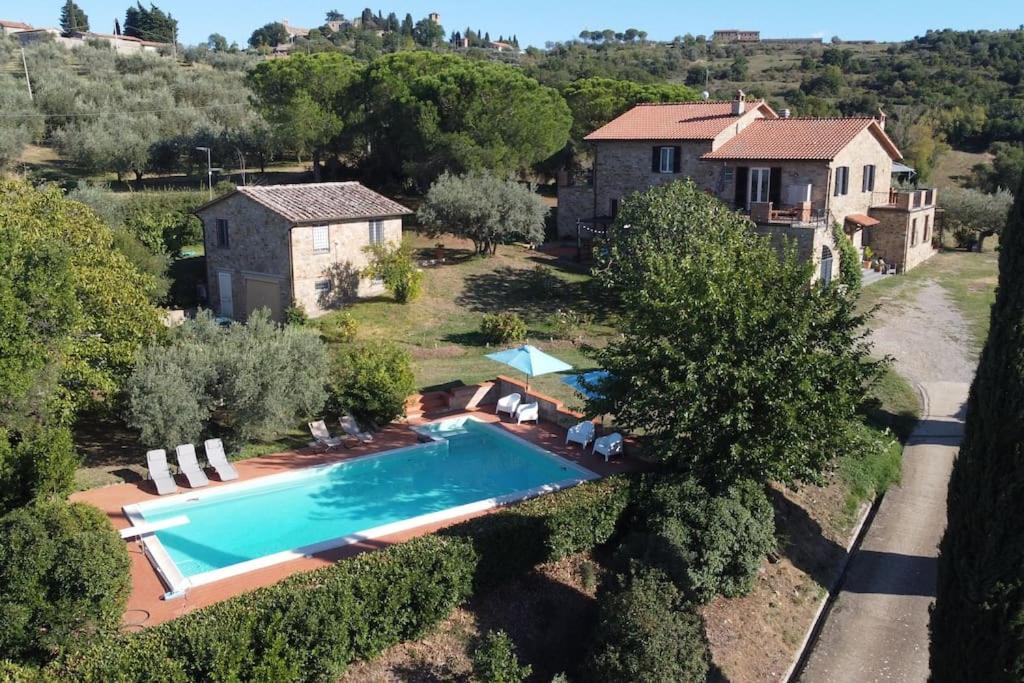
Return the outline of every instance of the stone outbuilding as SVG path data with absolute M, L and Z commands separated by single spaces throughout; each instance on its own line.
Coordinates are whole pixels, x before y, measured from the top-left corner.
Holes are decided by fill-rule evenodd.
M 383 284 L 363 277 L 361 273 L 368 263 L 367 245 L 401 242 L 403 216 L 413 213 L 405 207 L 355 182 L 285 185 L 241 187 L 197 209 L 196 213 L 203 223 L 209 300 L 211 308 L 222 317 L 244 321 L 257 308 L 268 308 L 274 320 L 282 321 L 288 308 L 295 303 L 312 316 L 320 315 L 354 298 L 377 295 L 383 291 Z

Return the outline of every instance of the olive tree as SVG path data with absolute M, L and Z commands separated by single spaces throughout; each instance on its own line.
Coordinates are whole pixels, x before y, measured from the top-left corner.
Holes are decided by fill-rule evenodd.
M 984 242 L 987 237 L 1000 234 L 1005 226 L 1014 197 L 1010 192 L 1001 188 L 991 194 L 970 188 L 948 187 L 939 192 L 939 205 L 943 210 L 943 230 L 950 230 L 959 244 L 968 245 L 976 236 L 979 252 L 983 250 Z
M 444 174 L 432 185 L 418 211 L 417 216 L 426 233 L 431 236 L 447 233 L 471 240 L 478 254 L 493 255 L 499 244 L 517 241 L 541 243 L 544 236 L 544 220 L 548 210 L 538 196 L 527 187 L 512 180 L 504 180 L 485 172 L 471 172 L 464 175 Z

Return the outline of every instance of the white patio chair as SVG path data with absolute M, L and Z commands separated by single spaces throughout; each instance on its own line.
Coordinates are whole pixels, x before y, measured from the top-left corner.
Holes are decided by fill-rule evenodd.
M 349 413 L 339 419 L 339 424 L 342 430 L 348 435 L 355 438 L 362 443 L 371 443 L 373 440 L 373 435 L 365 431 L 361 431 L 354 417 Z
M 496 410 L 496 414 L 507 413 L 511 416 L 514 415 L 521 402 L 522 398 L 519 393 L 513 393 L 503 397 L 498 400 Z
M 176 453 L 179 469 L 187 478 L 190 487 L 195 488 L 203 487 L 209 484 L 209 480 L 205 473 L 199 465 L 194 446 L 193 444 L 183 444 L 176 447 Z
M 177 492 L 178 488 L 176 483 L 170 472 L 165 449 L 155 449 L 147 452 L 147 465 L 149 478 L 153 481 L 159 495 L 165 495 Z
M 315 441 L 315 445 L 319 445 L 328 450 L 343 445 L 343 439 L 331 436 L 327 427 L 323 420 L 307 423 L 311 433 Z
M 531 403 L 519 405 L 515 411 L 515 418 L 518 425 L 525 421 L 530 421 L 539 422 L 539 403 L 535 402 Z
M 588 421 L 584 421 L 575 425 L 567 430 L 565 444 L 567 445 L 571 442 L 580 444 L 585 451 L 587 446 L 595 437 L 595 428 L 593 423 Z
M 236 469 L 227 459 L 221 439 L 209 439 L 204 442 L 204 448 L 207 460 L 210 466 L 214 468 L 222 482 L 237 479 L 239 475 Z
M 623 438 L 621 434 L 617 433 L 601 437 L 595 440 L 593 448 L 593 453 L 603 455 L 606 463 L 610 457 L 616 455 L 621 455 L 623 451 Z

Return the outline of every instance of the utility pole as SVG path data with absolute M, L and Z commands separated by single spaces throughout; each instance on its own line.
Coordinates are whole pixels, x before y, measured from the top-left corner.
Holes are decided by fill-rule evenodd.
M 27 63 L 24 49 L 25 48 L 21 47 L 21 53 L 25 78 L 29 96 L 30 96 L 30 101 L 34 102 L 34 98 L 31 84 L 27 67 Z
M 197 150 L 206 152 L 208 159 L 208 180 L 209 198 L 211 202 L 213 199 L 212 178 L 211 147 L 196 147 Z

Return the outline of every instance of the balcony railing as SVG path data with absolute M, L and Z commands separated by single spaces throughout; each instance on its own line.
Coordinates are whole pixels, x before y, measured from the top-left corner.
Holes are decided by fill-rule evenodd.
M 811 202 L 804 202 L 796 205 L 782 206 L 775 208 L 772 202 L 760 202 L 751 204 L 748 214 L 755 223 L 767 225 L 787 225 L 797 227 L 818 227 L 827 224 L 827 213 L 825 209 L 814 208 Z
M 893 208 L 908 211 L 934 207 L 936 200 L 936 191 L 934 188 L 907 190 L 892 189 L 886 193 L 872 193 L 872 207 Z

